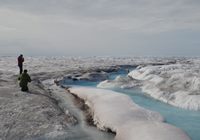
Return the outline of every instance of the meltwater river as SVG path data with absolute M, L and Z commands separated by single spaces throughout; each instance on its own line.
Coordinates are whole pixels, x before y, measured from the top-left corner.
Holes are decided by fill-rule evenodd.
M 139 89 L 135 88 L 136 89 L 129 89 L 113 88 L 115 89 L 110 89 L 127 95 L 136 103 L 141 106 L 145 108 L 150 110 L 159 112 L 165 119 L 166 122 L 180 128 L 186 132 L 191 138 L 193 140 L 200 140 L 200 111 L 192 111 L 178 108 L 159 101 L 152 98 L 145 94 Z M 99 82 L 81 81 L 75 81 L 72 85 L 96 87 Z M 110 73 L 110 75 L 109 79 L 111 80 L 120 75 L 121 76 L 127 76 L 127 72 L 122 70 L 121 71 L 114 73 Z

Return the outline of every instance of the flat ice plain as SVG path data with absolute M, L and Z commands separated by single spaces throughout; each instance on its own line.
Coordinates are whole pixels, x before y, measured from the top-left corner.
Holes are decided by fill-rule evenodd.
M 85 72 L 112 67 L 116 67 L 122 65 L 133 65 L 138 66 L 136 70 L 130 72 L 129 75 L 132 78 L 140 81 L 139 85 L 144 92 L 157 99 L 175 106 L 187 109 L 196 110 L 200 110 L 200 58 L 148 58 L 134 57 L 122 58 L 100 57 L 90 57 L 86 58 L 78 57 L 25 57 L 24 69 L 28 69 L 33 81 L 30 85 L 31 92 L 35 92 L 40 94 L 44 94 L 49 91 L 41 91 L 42 82 L 51 79 L 60 79 L 67 75 L 72 74 L 77 71 Z M 19 139 L 24 139 L 42 136 L 55 138 L 59 138 L 61 134 L 67 136 L 66 130 L 68 125 L 76 123 L 76 116 L 65 110 L 68 114 L 68 118 L 72 118 L 66 122 L 66 126 L 61 124 L 65 114 L 61 115 L 59 120 L 56 116 L 60 114 L 59 111 L 52 115 L 55 117 L 50 117 L 51 121 L 39 120 L 46 125 L 43 125 L 39 123 L 37 125 L 33 122 L 28 122 L 30 119 L 39 118 L 40 114 L 45 111 L 37 104 L 30 105 L 29 100 L 33 102 L 37 100 L 36 95 L 29 95 L 22 93 L 17 85 L 17 81 L 18 69 L 16 59 L 15 57 L 0 57 L 0 86 L 1 84 L 0 96 L 2 101 L 0 105 L 1 109 L 1 114 L 0 137 L 10 139 L 14 138 Z M 100 129 L 109 128 L 117 132 L 115 139 L 122 140 L 129 140 L 133 139 L 148 140 L 154 139 L 165 140 L 169 139 L 184 140 L 189 140 L 189 137 L 181 130 L 175 127 L 162 122 L 162 117 L 157 113 L 146 110 L 138 106 L 132 102 L 126 97 L 122 96 L 125 101 L 132 108 L 126 112 L 124 112 L 126 117 L 129 117 L 130 110 L 134 119 L 127 119 L 126 123 L 122 125 L 124 121 L 123 117 L 123 113 L 114 115 L 116 118 L 110 121 L 110 115 L 107 111 L 108 116 L 105 116 L 101 113 L 104 102 L 101 100 L 97 100 L 96 96 L 101 97 L 107 104 L 111 99 L 111 103 L 115 99 L 115 103 L 119 102 L 127 107 L 125 103 L 114 96 L 119 94 L 99 91 L 101 92 L 93 95 L 88 92 L 93 92 L 93 89 L 72 89 L 72 92 L 83 98 L 91 109 L 96 113 L 93 119 L 96 120 L 96 124 Z M 33 106 L 36 106 L 41 109 L 37 114 L 30 114 L 33 116 L 25 117 L 19 117 L 16 115 L 22 114 L 26 111 L 34 111 Z M 43 116 L 43 119 L 47 119 L 57 108 L 54 103 L 50 109 L 42 107 L 52 113 L 48 116 Z M 6 99 L 12 103 L 8 105 L 4 102 Z M 28 134 L 18 131 L 30 130 Z M 51 100 L 44 98 L 47 100 L 43 105 L 48 104 Z M 93 108 L 89 105 L 92 103 L 98 106 Z M 48 89 L 48 82 L 45 86 L 45 89 Z M 24 122 L 17 123 L 20 119 Z M 139 111 L 140 117 L 136 116 Z M 10 119 L 1 119 L 6 117 Z M 137 132 L 134 136 L 133 132 Z M 128 84 L 126 87 L 131 87 Z M 28 123 L 31 125 L 24 125 Z

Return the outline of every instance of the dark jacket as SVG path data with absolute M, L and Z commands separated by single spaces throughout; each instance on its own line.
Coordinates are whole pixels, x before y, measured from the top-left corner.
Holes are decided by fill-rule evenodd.
M 24 60 L 23 56 L 19 56 L 18 59 L 18 66 L 22 66 L 24 61 Z
M 28 84 L 28 82 L 31 82 L 31 78 L 30 77 L 27 73 L 23 73 L 21 76 L 19 85 L 21 86 L 19 87 L 26 87 Z

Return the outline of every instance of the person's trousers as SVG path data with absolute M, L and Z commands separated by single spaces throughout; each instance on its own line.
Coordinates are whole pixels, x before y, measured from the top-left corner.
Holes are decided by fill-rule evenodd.
M 22 74 L 23 70 L 23 66 L 21 65 L 19 65 L 20 74 Z
M 28 86 L 23 86 L 22 88 L 21 86 L 21 91 L 29 91 Z

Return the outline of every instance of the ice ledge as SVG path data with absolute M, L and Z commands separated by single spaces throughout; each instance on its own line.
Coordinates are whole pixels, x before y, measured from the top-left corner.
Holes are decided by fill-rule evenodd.
M 128 96 L 112 91 L 101 89 L 92 88 L 84 87 L 74 87 L 69 89 L 71 93 L 72 93 L 83 99 L 85 102 L 91 109 L 95 125 L 100 129 L 105 130 L 106 127 L 117 133 L 115 139 L 120 140 L 132 140 L 134 139 L 141 140 L 190 140 L 186 133 L 185 133 L 180 129 L 168 124 L 163 123 L 163 117 L 159 113 L 150 111 L 143 108 L 134 103 Z
M 177 65 L 149 66 L 143 67 L 139 67 L 128 74 L 129 76 L 142 82 L 142 86 L 141 87 L 143 91 L 144 92 L 154 98 L 174 106 L 186 109 L 192 110 L 196 110 L 196 111 L 200 110 L 200 79 L 199 64 L 190 65 L 188 64 L 175 64 Z

